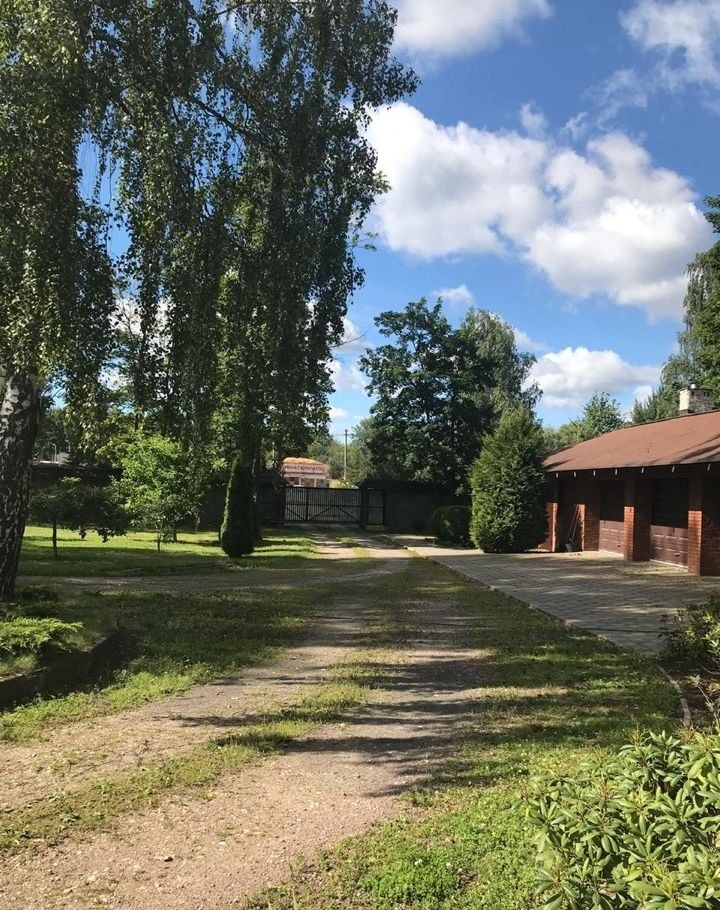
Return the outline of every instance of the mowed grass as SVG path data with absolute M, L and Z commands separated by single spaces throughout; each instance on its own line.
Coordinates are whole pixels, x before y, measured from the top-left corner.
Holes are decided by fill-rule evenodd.
M 176 582 L 164 592 L 96 591 L 66 595 L 43 606 L 45 612 L 64 620 L 81 623 L 87 634 L 100 634 L 115 629 L 120 631 L 122 646 L 117 664 L 96 682 L 56 697 L 42 698 L 0 715 L 0 740 L 27 740 L 47 733 L 53 725 L 133 708 L 268 659 L 295 643 L 310 619 L 332 595 L 331 580 L 336 569 L 335 563 L 313 561 L 317 549 L 311 538 L 281 534 L 270 537 L 258 556 L 232 589 L 206 593 L 187 592 Z M 80 572 L 92 575 L 94 550 L 78 550 L 83 556 Z M 118 548 L 115 541 L 109 541 L 105 557 Z M 138 551 L 131 548 L 122 555 L 128 560 Z M 302 575 L 302 566 L 307 564 L 312 580 Z
M 617 747 L 638 727 L 660 728 L 678 723 L 679 707 L 675 694 L 652 662 L 619 650 L 604 641 L 574 631 L 495 592 L 480 587 L 440 567 L 415 560 L 394 583 L 396 599 L 418 623 L 423 601 L 432 598 L 458 606 L 470 621 L 476 654 L 467 669 L 472 681 L 458 717 L 454 718 L 455 740 L 451 757 L 427 778 L 426 784 L 406 794 L 408 809 L 400 817 L 298 866 L 289 885 L 254 896 L 244 906 L 250 910 L 529 910 L 536 907 L 534 832 L 526 820 L 522 792 L 531 775 L 571 771 L 583 760 Z M 403 667 L 401 660 L 392 685 L 419 685 L 412 663 Z
M 217 531 L 179 531 L 177 543 L 165 543 L 158 554 L 154 534 L 150 532 L 132 531 L 123 536 L 109 539 L 106 544 L 92 531 L 83 540 L 75 532 L 59 529 L 58 534 L 58 559 L 53 556 L 50 527 L 28 526 L 24 535 L 19 572 L 25 575 L 87 577 L 169 574 L 204 571 L 234 571 L 261 568 L 289 569 L 300 561 L 315 556 L 315 544 L 303 531 L 290 529 L 269 532 L 252 556 L 237 560 L 229 560 L 220 549 Z

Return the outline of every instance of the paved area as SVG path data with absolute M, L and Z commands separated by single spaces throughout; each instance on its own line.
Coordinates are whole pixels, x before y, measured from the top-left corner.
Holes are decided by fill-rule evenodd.
M 720 578 L 699 578 L 675 567 L 652 563 L 629 563 L 612 554 L 574 553 L 483 554 L 475 550 L 458 550 L 439 546 L 420 537 L 396 536 L 396 541 L 416 552 L 479 582 L 516 598 L 571 625 L 607 638 L 619 646 L 652 655 L 660 652 L 663 646 L 662 633 L 664 617 L 670 619 L 681 605 L 706 599 L 713 593 L 720 593 Z

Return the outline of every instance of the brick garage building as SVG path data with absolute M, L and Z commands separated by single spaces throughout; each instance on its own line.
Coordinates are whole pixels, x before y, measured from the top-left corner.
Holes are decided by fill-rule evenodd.
M 681 392 L 681 415 L 675 418 L 626 428 L 559 450 L 544 460 L 550 484 L 548 508 L 549 534 L 544 548 L 553 552 L 568 549 L 614 551 L 633 561 L 655 560 L 686 566 L 692 575 L 720 575 L 720 411 L 705 410 L 713 405 L 706 390 L 694 389 Z

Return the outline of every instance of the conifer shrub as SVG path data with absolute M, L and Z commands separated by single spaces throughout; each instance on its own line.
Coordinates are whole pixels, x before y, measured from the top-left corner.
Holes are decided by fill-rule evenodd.
M 538 827 L 539 905 L 545 910 L 710 910 L 720 907 L 720 734 L 697 731 L 674 733 L 640 733 L 613 758 L 602 757 L 582 765 L 577 774 L 533 781 L 527 794 L 529 819 Z
M 238 455 L 233 462 L 227 490 L 223 522 L 220 537 L 221 547 L 228 556 L 236 558 L 253 553 L 256 541 L 254 487 L 252 473 L 243 457 Z
M 0 620 L 0 658 L 4 659 L 28 654 L 38 656 L 58 651 L 68 651 L 78 646 L 81 640 L 82 627 L 81 623 L 70 623 L 54 618 L 46 617 L 42 618 L 22 616 L 7 616 Z
M 537 546 L 545 539 L 547 532 L 546 501 L 546 479 L 542 466 L 545 443 L 541 428 L 527 410 L 522 408 L 505 412 L 494 434 L 487 438 L 471 472 L 472 508 L 470 527 L 470 536 L 474 544 L 486 552 L 503 553 L 522 552 Z
M 466 506 L 444 506 L 435 510 L 431 517 L 429 525 L 431 533 L 439 541 L 460 545 L 467 545 L 470 541 L 470 508 Z

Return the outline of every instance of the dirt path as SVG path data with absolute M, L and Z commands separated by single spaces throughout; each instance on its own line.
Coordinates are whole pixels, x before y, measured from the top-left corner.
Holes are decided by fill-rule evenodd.
M 133 910 L 218 910 L 241 906 L 247 894 L 287 879 L 291 862 L 299 853 L 310 855 L 401 811 L 400 793 L 423 777 L 451 748 L 459 726 L 472 712 L 474 652 L 468 648 L 471 632 L 467 620 L 447 605 L 428 599 L 413 619 L 420 633 L 383 668 L 380 678 L 387 680 L 368 706 L 350 713 L 343 723 L 316 729 L 281 756 L 221 779 L 210 798 L 195 794 L 167 799 L 160 808 L 119 819 L 112 831 L 5 859 L 0 878 L 0 905 L 9 910 L 49 910 L 103 906 Z M 314 639 L 276 666 L 274 676 L 254 681 L 258 689 L 276 701 L 279 694 L 321 678 L 331 664 L 345 658 L 361 639 L 365 623 L 362 605 L 349 600 L 329 615 L 319 642 Z M 195 690 L 187 695 L 206 711 L 189 728 L 217 734 L 225 718 L 208 720 L 206 697 Z M 379 547 L 376 552 L 387 572 L 407 555 Z
M 110 773 L 156 764 L 166 758 L 191 751 L 198 744 L 236 732 L 261 712 L 290 704 L 327 676 L 328 670 L 347 656 L 363 631 L 352 605 L 344 610 L 341 605 L 328 614 L 328 603 L 318 602 L 302 644 L 288 652 L 281 659 L 138 708 L 103 717 L 67 724 L 52 731 L 46 740 L 17 745 L 0 744 L 0 810 L 18 807 L 37 799 L 75 790 Z M 318 538 L 318 556 L 326 560 L 343 560 L 349 569 L 355 553 L 336 541 Z M 357 574 L 358 580 L 385 574 L 400 564 L 383 559 L 375 569 Z M 343 583 L 354 580 L 357 573 L 343 573 Z M 172 587 L 183 583 L 175 576 L 165 580 Z M 406 551 L 395 550 L 392 555 L 408 559 Z M 200 580 L 213 590 L 210 576 Z

